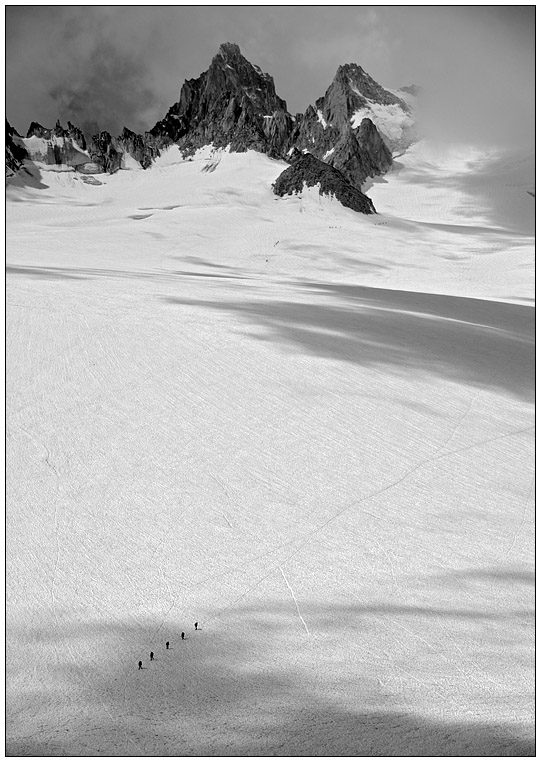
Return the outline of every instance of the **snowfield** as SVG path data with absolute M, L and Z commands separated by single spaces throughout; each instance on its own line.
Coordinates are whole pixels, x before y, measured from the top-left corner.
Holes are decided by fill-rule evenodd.
M 123 169 L 94 187 L 75 174 L 34 167 L 34 177 L 12 181 L 7 190 L 7 745 L 9 755 L 348 756 L 527 756 L 533 754 L 533 337 L 533 206 L 527 163 L 485 151 L 442 151 L 420 142 L 398 159 L 396 169 L 368 188 L 379 214 L 363 217 L 308 189 L 300 196 L 276 198 L 270 186 L 286 165 L 258 154 L 203 150 L 188 162 L 172 147 L 149 171 Z

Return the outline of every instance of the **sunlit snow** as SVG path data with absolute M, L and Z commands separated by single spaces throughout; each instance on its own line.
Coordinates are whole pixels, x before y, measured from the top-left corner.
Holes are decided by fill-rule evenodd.
M 524 164 L 481 152 L 441 152 L 420 142 L 367 191 L 380 214 L 362 216 L 311 189 L 300 196 L 275 197 L 270 186 L 287 165 L 251 151 L 241 155 L 204 148 L 188 161 L 173 147 L 149 169 L 97 176 L 103 185 L 87 185 L 77 173 L 39 171 L 12 181 L 7 191 L 7 745 L 10 755 L 335 756 L 491 756 L 531 754 L 533 711 L 533 203 Z
M 319 110 L 318 108 L 317 113 L 318 122 L 322 124 L 323 128 L 326 129 L 327 125 L 327 123 L 320 109 Z

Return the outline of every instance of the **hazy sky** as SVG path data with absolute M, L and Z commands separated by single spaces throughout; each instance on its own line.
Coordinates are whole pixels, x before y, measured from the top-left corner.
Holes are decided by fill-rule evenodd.
M 182 83 L 207 69 L 221 42 L 237 42 L 245 56 L 273 76 L 278 95 L 286 100 L 290 113 L 302 111 L 324 93 L 341 63 L 357 62 L 383 86 L 393 88 L 414 83 L 423 86 L 427 99 L 426 122 L 445 139 L 468 139 L 476 142 L 534 144 L 535 6 L 347 6 L 243 7 L 213 6 L 6 6 L 6 117 L 24 135 L 32 119 L 52 127 L 58 118 L 87 128 L 94 123 L 118 135 L 124 125 L 138 132 L 151 128 L 178 98 Z

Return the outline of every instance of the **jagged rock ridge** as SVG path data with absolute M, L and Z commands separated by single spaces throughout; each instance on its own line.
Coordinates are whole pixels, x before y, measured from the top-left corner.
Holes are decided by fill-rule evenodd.
M 123 166 L 123 156 L 129 155 L 144 168 L 148 168 L 159 152 L 152 142 L 124 127 L 122 134 L 115 138 L 106 131 L 99 132 L 87 140 L 83 132 L 68 121 L 67 128 L 63 128 L 58 121 L 53 129 L 44 127 L 35 121 L 31 123 L 24 143 L 28 154 L 31 159 L 51 165 L 65 165 L 84 173 L 115 172 Z
M 6 144 L 5 148 L 6 160 L 6 176 L 11 176 L 18 172 L 22 166 L 24 161 L 28 158 L 28 154 L 22 142 L 21 137 L 17 131 L 10 124 L 6 119 Z
M 401 122 L 412 121 L 409 105 L 396 95 L 384 89 L 356 64 L 341 65 L 326 93 L 302 114 L 291 115 L 284 100 L 277 95 L 273 79 L 244 58 L 237 44 L 223 43 L 208 69 L 197 78 L 184 81 L 178 100 L 151 130 L 140 136 L 125 127 L 121 135 L 115 138 L 105 131 L 87 137 L 69 121 L 66 130 L 58 122 L 52 130 L 32 122 L 25 139 L 21 139 L 31 159 L 51 164 L 66 165 L 84 173 L 114 172 L 127 166 L 127 157 L 147 169 L 164 148 L 176 143 L 186 157 L 204 146 L 227 147 L 232 151 L 256 150 L 275 158 L 291 162 L 295 152 L 308 153 L 340 171 L 350 184 L 360 190 L 366 179 L 386 172 L 392 165 L 392 151 L 396 134 L 401 135 Z M 383 125 L 381 134 L 375 121 Z
M 63 128 L 58 120 L 55 127 L 51 129 L 46 128 L 36 122 L 31 123 L 26 136 L 28 138 L 35 137 L 47 140 L 51 140 L 55 137 L 64 138 L 68 138 L 74 142 L 84 151 L 86 148 L 86 141 L 83 132 L 78 128 L 68 121 L 67 126 L 67 130 Z

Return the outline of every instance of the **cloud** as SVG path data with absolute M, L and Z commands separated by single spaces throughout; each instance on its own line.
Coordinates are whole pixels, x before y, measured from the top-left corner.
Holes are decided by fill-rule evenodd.
M 119 53 L 109 41 L 99 41 L 91 52 L 91 65 L 82 68 L 68 81 L 62 77 L 48 92 L 55 104 L 60 121 L 65 122 L 69 119 L 86 131 L 94 131 L 96 126 L 104 125 L 114 134 L 119 134 L 124 126 L 128 126 L 135 131 L 141 132 L 149 128 L 148 119 L 158 101 L 146 79 L 144 69 L 136 56 L 123 52 Z
M 424 99 L 421 105 L 422 127 L 443 139 L 495 144 L 521 143 L 533 145 L 534 107 L 534 44 L 526 17 L 520 20 L 520 8 L 515 16 L 515 26 L 509 24 L 508 15 L 484 8 L 425 8 L 406 13 L 401 19 L 400 48 L 397 53 L 409 78 L 424 87 Z M 421 40 L 423 31 L 428 35 Z
M 122 19 L 122 8 L 82 7 L 57 7 L 44 14 L 42 8 L 21 9 L 14 22 L 19 38 L 24 40 L 24 46 L 8 45 L 7 56 L 9 63 L 6 73 L 8 109 L 25 116 L 27 125 L 33 118 L 50 127 L 58 117 L 64 122 L 69 120 L 82 127 L 98 126 L 118 135 L 124 125 L 140 132 L 152 126 L 154 113 L 165 105 L 160 101 L 160 91 L 153 86 L 152 47 L 159 42 L 157 18 L 151 21 L 147 7 L 138 14 L 128 14 Z

